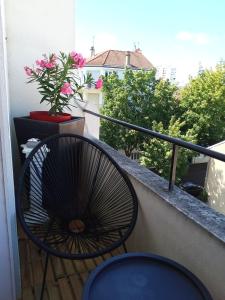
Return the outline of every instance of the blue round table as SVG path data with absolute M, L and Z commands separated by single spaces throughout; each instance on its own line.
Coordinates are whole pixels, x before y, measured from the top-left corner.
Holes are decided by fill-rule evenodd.
M 129 253 L 113 257 L 99 265 L 90 275 L 85 285 L 82 300 L 212 300 L 212 298 L 207 290 L 198 278 L 184 267 L 169 259 L 156 255 L 145 253 Z

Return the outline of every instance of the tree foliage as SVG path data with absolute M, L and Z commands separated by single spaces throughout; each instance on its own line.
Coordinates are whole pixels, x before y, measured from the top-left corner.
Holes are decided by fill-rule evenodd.
M 166 178 L 169 179 L 170 168 L 172 153 L 172 144 L 168 142 L 160 140 L 156 138 L 153 138 L 144 143 L 143 148 L 140 159 L 141 164 L 149 168 L 154 169 L 161 175 Z M 180 121 L 180 119 L 175 120 L 175 117 L 172 117 L 169 123 L 168 127 L 164 127 L 162 122 L 153 122 L 153 130 L 166 135 L 182 139 L 183 140 L 194 143 L 197 140 L 192 128 L 183 134 L 182 129 L 186 123 Z M 186 171 L 188 166 L 188 162 L 193 155 L 193 154 L 190 150 L 183 148 L 179 148 L 179 155 L 177 163 L 177 174 L 176 178 L 178 183 Z
M 154 130 L 161 133 L 205 146 L 211 145 L 225 139 L 225 65 L 221 64 L 214 70 L 207 70 L 200 74 L 195 78 L 190 80 L 188 84 L 180 90 L 168 81 L 161 80 L 157 80 L 155 74 L 155 70 L 147 71 L 133 71 L 127 68 L 123 79 L 119 79 L 117 75 L 113 74 L 104 78 L 104 94 L 105 102 L 102 111 L 103 114 L 134 124 Z M 151 139 L 147 136 L 114 124 L 108 121 L 101 122 L 101 138 L 116 149 L 124 150 L 128 157 L 135 148 L 141 153 L 140 162 L 147 167 L 156 169 L 158 173 L 168 178 L 170 167 L 170 161 L 172 153 L 172 146 L 167 142 L 153 138 Z M 188 166 L 188 162 L 193 155 L 189 150 L 183 148 L 179 148 L 179 153 L 177 169 L 178 181 L 182 178 Z
M 225 87 L 225 65 L 223 64 L 217 66 L 216 70 L 207 70 L 194 79 L 193 79 L 181 90 L 180 99 L 180 109 L 181 119 L 185 121 L 186 125 L 184 127 L 184 131 L 192 127 L 197 136 L 197 143 L 204 146 L 212 145 L 224 139 L 225 137 Z
M 130 69 L 126 69 L 123 79 L 120 79 L 115 73 L 105 77 L 103 90 L 104 94 L 104 105 L 102 111 L 102 113 L 111 117 L 144 127 L 151 128 L 153 124 L 153 121 L 160 122 L 165 126 L 168 126 L 171 118 L 176 113 L 178 104 L 174 94 L 177 88 L 168 81 L 161 81 L 156 79 L 155 70 L 145 71 L 133 71 Z M 115 148 L 124 150 L 127 156 L 130 156 L 133 149 L 140 150 L 146 138 L 146 136 L 133 130 L 129 130 L 123 127 L 119 126 L 107 121 L 102 121 L 100 135 L 103 140 Z

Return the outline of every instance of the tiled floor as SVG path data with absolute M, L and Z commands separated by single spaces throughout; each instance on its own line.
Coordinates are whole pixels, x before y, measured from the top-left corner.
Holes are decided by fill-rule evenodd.
M 123 249 L 117 249 L 111 253 L 94 259 L 75 261 L 68 260 L 55 257 L 50 258 L 46 282 L 46 287 L 44 296 L 44 300 L 80 300 L 81 298 L 83 286 L 91 270 L 92 270 L 100 263 L 104 260 L 114 255 L 122 253 Z M 39 300 L 41 288 L 44 265 L 45 255 L 43 251 L 41 253 L 35 245 L 23 234 L 21 229 L 19 235 L 20 258 L 21 266 L 22 288 L 22 300 Z

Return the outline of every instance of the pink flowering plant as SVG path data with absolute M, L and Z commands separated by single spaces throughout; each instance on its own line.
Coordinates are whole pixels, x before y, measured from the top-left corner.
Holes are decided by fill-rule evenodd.
M 74 51 L 67 55 L 62 52 L 57 56 L 56 54 L 44 55 L 42 59 L 36 60 L 35 64 L 32 68 L 25 66 L 24 68 L 26 73 L 29 78 L 28 83 L 34 82 L 38 82 L 38 90 L 42 97 L 40 103 L 46 101 L 50 106 L 49 114 L 58 115 L 56 114 L 62 113 L 65 108 L 70 109 L 71 111 L 71 106 L 76 106 L 71 103 L 72 99 L 76 100 L 83 101 L 81 89 L 86 86 L 94 83 L 93 77 L 89 74 L 82 80 L 79 75 L 79 70 L 85 65 L 85 60 L 82 55 Z
M 103 86 L 103 81 L 100 77 L 96 82 L 95 85 L 96 90 L 97 89 L 101 89 Z

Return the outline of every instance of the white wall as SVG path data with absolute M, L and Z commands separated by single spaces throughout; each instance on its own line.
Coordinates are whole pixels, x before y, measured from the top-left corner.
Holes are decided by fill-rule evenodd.
M 12 117 L 26 115 L 32 110 L 40 110 L 46 108 L 44 104 L 40 106 L 40 96 L 33 84 L 26 85 L 27 78 L 23 69 L 25 65 L 32 65 L 36 59 L 41 58 L 43 53 L 56 52 L 62 51 L 69 52 L 75 48 L 75 0 L 16 0 L 6 0 L 6 20 L 9 75 L 10 98 L 11 106 L 11 113 Z
M 87 66 L 85 68 L 84 66 L 83 72 L 86 76 L 87 73 L 91 73 L 96 81 L 98 78 L 94 75 L 98 73 L 99 75 L 97 76 L 105 76 L 107 72 L 109 74 L 115 72 L 118 74 L 120 80 L 121 78 L 122 80 L 125 69 L 112 67 L 111 68 L 109 67 Z
M 225 300 L 225 286 L 224 282 L 225 274 L 225 249 L 224 244 L 211 234 L 171 205 L 149 188 L 129 174 L 139 200 L 139 210 L 137 222 L 133 232 L 129 238 L 127 245 L 129 251 L 138 251 L 149 252 L 164 256 L 174 260 L 183 265 L 196 275 L 205 285 L 211 293 L 214 300 Z M 159 184 L 156 180 L 155 185 Z M 192 209 L 190 204 L 189 209 Z
M 225 214 L 225 163 L 221 161 L 211 158 L 209 160 L 206 177 L 205 183 L 205 187 L 209 197 L 208 201 L 210 206 L 214 208 L 216 210 L 224 214 Z M 225 142 L 222 142 L 217 144 L 210 147 L 210 150 L 212 150 L 225 154 Z
M 6 55 L 5 32 L 5 26 L 3 0 L 0 0 L 0 243 L 1 241 L 0 250 L 0 299 L 5 300 L 12 300 L 16 298 L 16 294 L 19 295 L 20 288 L 19 273 L 19 265 L 18 248 L 15 209 L 15 204 L 13 184 L 12 159 L 11 152 L 9 117 L 8 81 Z
M 8 64 L 9 97 L 10 101 L 10 112 L 11 122 L 13 117 L 26 115 L 32 110 L 45 110 L 47 106 L 39 104 L 40 98 L 35 86 L 26 84 L 26 77 L 23 69 L 25 65 L 31 65 L 45 53 L 62 51 L 69 52 L 75 49 L 75 0 L 5 0 L 6 33 L 6 40 Z M 19 267 L 18 263 L 11 252 L 10 242 L 14 255 L 18 255 L 17 242 L 17 236 L 15 226 L 16 217 L 15 216 L 14 191 L 13 184 L 11 158 L 9 122 L 2 127 L 3 120 L 1 114 L 8 119 L 7 106 L 7 97 L 1 95 L 0 103 L 4 110 L 0 111 L 0 136 L 1 140 L 0 163 L 0 237 L 1 241 L 0 254 L 0 299 L 5 300 L 15 299 L 13 283 L 9 278 L 14 270 L 16 275 L 17 293 L 20 282 L 19 277 Z M 17 161 L 15 135 L 12 126 L 13 158 L 15 164 Z M 10 263 L 12 270 L 10 275 Z M 0 0 L 1 5 L 4 0 Z M 6 58 L 4 58 L 4 63 L 6 62 Z M 4 69 L 1 67 L 0 72 Z M 0 56 L 4 53 L 0 52 Z
M 18 261 L 18 257 L 16 253 L 15 253 L 17 257 L 13 257 L 13 251 L 18 249 L 16 234 L 15 219 L 15 207 L 13 202 L 14 198 L 9 199 L 5 193 L 5 179 L 3 167 L 3 162 L 5 158 L 2 152 L 3 140 L 1 134 L 0 145 L 0 207 L 0 236 L 1 240 L 0 255 L 0 268 L 1 272 L 0 277 L 0 288 L 1 292 L 0 299 L 4 299 L 11 300 L 15 299 L 16 291 L 16 283 L 18 283 L 17 290 L 18 295 L 20 291 L 19 272 L 17 272 L 17 277 L 14 272 L 15 266 L 19 267 Z M 12 224 L 9 223 L 10 219 L 12 220 Z M 16 270 L 19 271 L 19 269 Z
M 84 99 L 85 103 L 84 107 L 89 110 L 98 113 L 100 113 L 100 100 L 102 96 L 102 92 L 100 90 L 92 89 L 84 89 L 83 94 Z M 99 139 L 100 125 L 100 120 L 99 118 L 87 113 L 85 113 L 85 133 Z
M 48 110 L 49 108 L 44 104 L 40 104 L 41 97 L 37 91 L 35 84 L 26 84 L 27 78 L 24 71 L 24 66 L 30 66 L 45 53 L 64 51 L 68 53 L 75 49 L 75 0 L 13 0 L 6 0 L 6 24 L 8 59 L 9 79 L 10 109 L 11 119 L 14 117 L 28 115 L 31 110 Z M 18 150 L 15 135 L 13 122 L 11 122 L 12 126 L 12 143 L 14 156 L 13 157 L 15 170 L 18 170 L 19 165 L 18 154 Z M 72 115 L 81 115 L 80 110 L 74 109 Z

